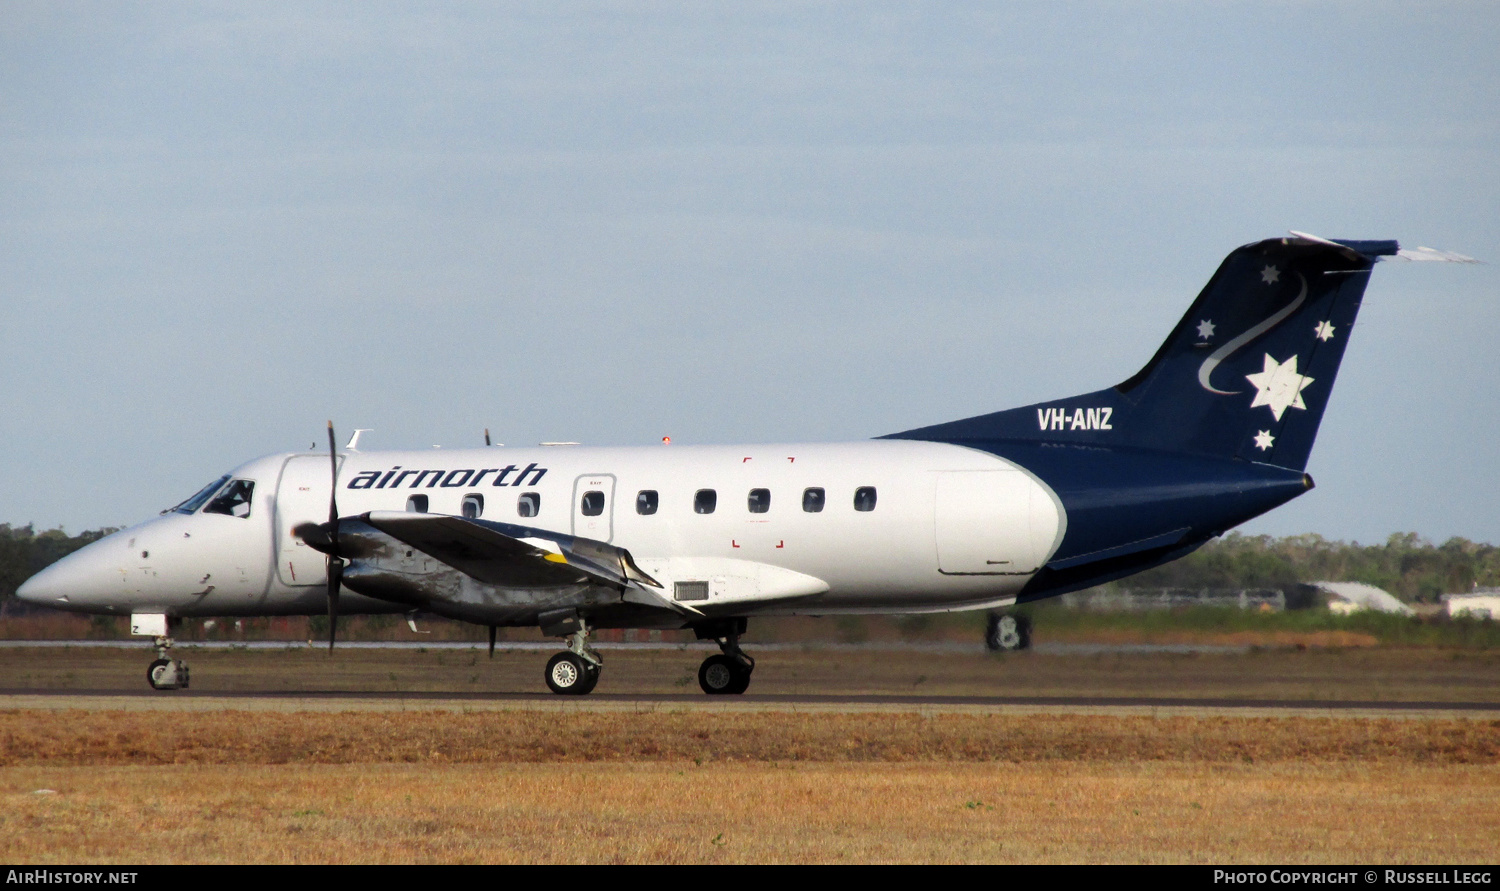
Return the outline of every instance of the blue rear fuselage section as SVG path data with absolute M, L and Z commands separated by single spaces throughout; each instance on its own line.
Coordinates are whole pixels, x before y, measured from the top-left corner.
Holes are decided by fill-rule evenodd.
M 995 454 L 1027 469 L 1054 491 L 1065 510 L 1066 530 L 1062 543 L 1045 566 L 1023 590 L 1019 600 L 1030 601 L 1096 585 L 1151 568 L 1184 555 L 1231 528 L 1283 504 L 1312 488 L 1312 479 L 1303 472 L 1247 461 L 1075 443 L 965 440 L 953 443 Z

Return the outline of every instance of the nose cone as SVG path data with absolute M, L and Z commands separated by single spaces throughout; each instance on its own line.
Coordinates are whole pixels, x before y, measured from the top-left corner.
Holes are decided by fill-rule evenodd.
M 119 572 L 107 558 L 100 541 L 89 545 L 61 559 L 25 581 L 16 591 L 16 597 L 22 601 L 61 609 L 82 608 L 102 600 L 118 585 Z

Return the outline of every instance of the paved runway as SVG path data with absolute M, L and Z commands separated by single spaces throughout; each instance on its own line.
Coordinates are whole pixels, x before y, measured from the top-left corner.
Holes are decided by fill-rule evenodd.
M 983 642 L 921 642 L 889 641 L 858 643 L 818 642 L 804 643 L 753 643 L 745 646 L 757 652 L 799 651 L 811 649 L 832 652 L 904 652 L 957 655 L 986 653 Z M 1166 644 L 1040 643 L 1030 649 L 1038 654 L 1081 656 L 1112 654 L 1173 654 L 1228 655 L 1249 653 L 1253 647 L 1240 645 Z M 102 648 L 151 651 L 150 641 L 139 640 L 0 640 L 0 649 Z M 176 650 L 296 650 L 326 647 L 326 640 L 311 641 L 188 641 L 175 644 Z M 341 650 L 482 650 L 488 646 L 482 642 L 442 641 L 350 641 L 336 644 Z M 715 652 L 719 646 L 709 642 L 686 643 L 650 642 L 593 642 L 592 647 L 602 651 L 640 651 L 663 650 Z M 563 647 L 556 641 L 517 642 L 497 642 L 496 652 L 557 652 Z
M 81 690 L 0 690 L 0 709 L 60 709 L 186 711 L 247 710 L 257 711 L 506 710 L 654 712 L 658 711 L 871 712 L 934 714 L 1098 714 L 1174 716 L 1381 718 L 1447 718 L 1500 719 L 1500 703 L 1423 701 L 1275 700 L 1207 698 L 967 696 L 750 694 L 733 697 L 711 697 L 701 694 L 593 694 L 582 698 L 541 693 L 391 692 L 349 691 L 283 692 L 237 691 L 232 692 Z

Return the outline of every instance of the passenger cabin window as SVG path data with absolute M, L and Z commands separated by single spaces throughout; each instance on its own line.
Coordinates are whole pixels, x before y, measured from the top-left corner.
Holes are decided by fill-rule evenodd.
M 636 509 L 638 514 L 645 515 L 652 515 L 656 513 L 658 508 L 658 492 L 655 490 L 642 490 L 638 492 L 636 503 Z
M 750 490 L 748 498 L 748 508 L 750 513 L 764 513 L 768 512 L 770 504 L 770 493 L 768 489 L 760 488 Z
M 587 491 L 582 497 L 580 506 L 581 512 L 584 516 L 598 516 L 602 514 L 605 504 L 605 497 L 603 491 Z
M 482 494 L 472 493 L 464 497 L 462 503 L 462 514 L 465 518 L 476 519 L 482 517 L 484 500 Z
M 694 502 L 694 509 L 697 514 L 710 514 L 714 512 L 716 507 L 716 491 L 712 489 L 704 489 L 696 491 Z
M 876 505 L 876 491 L 875 487 L 867 487 L 859 487 L 854 494 L 854 507 L 856 511 L 866 512 L 873 511 Z
M 825 500 L 825 491 L 822 487 L 806 488 L 803 493 L 802 508 L 805 512 L 810 512 L 814 513 L 823 511 Z
M 411 495 L 407 500 L 406 511 L 411 512 L 426 513 L 428 510 L 429 500 L 427 495 Z
M 248 518 L 250 514 L 254 482 L 247 480 L 232 480 L 204 509 L 204 513 L 217 513 L 242 518 Z
M 518 515 L 524 518 L 534 517 L 538 515 L 540 507 L 540 495 L 536 492 L 527 492 L 522 494 L 518 497 L 517 508 Z
M 175 512 L 190 514 L 198 510 L 216 492 L 231 478 L 227 474 L 204 487 L 191 497 L 174 507 L 163 511 L 161 513 Z

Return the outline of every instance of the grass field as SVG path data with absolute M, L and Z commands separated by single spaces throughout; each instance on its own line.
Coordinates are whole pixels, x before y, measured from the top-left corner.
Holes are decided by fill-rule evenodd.
M 1500 835 L 1500 722 L 1296 719 L 740 714 L 705 713 L 559 714 L 538 712 L 422 713 L 177 714 L 8 711 L 0 716 L 0 857 L 12 863 L 145 862 L 1000 862 L 1393 863 L 1492 862 Z
M 0 859 L 21 864 L 204 862 L 329 863 L 899 862 L 1492 863 L 1500 852 L 1500 719 L 1150 715 L 1085 713 L 800 711 L 721 711 L 709 697 L 592 711 L 449 703 L 441 710 L 399 696 L 354 710 L 320 711 L 288 699 L 276 710 L 234 710 L 237 702 L 145 693 L 143 648 L 0 649 L 0 688 L 141 691 L 140 702 L 175 710 L 0 709 Z M 787 648 L 761 652 L 752 693 L 904 694 L 1500 702 L 1500 654 L 1483 649 L 1367 646 L 1203 655 L 1109 653 L 1077 656 Z M 193 691 L 541 692 L 546 651 L 501 652 L 492 663 L 481 649 L 340 650 L 333 656 L 306 646 L 285 650 L 183 650 L 193 667 Z M 598 694 L 693 693 L 702 650 L 610 650 Z

